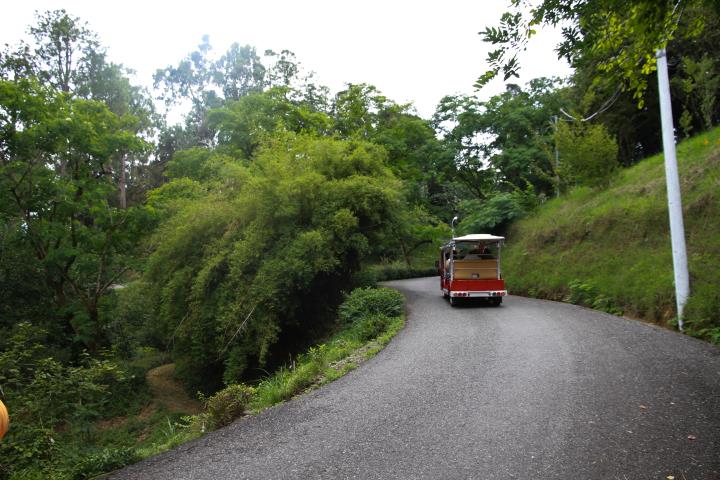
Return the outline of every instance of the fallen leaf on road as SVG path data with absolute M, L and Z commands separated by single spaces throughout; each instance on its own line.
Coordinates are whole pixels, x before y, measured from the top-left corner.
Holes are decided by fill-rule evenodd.
M 675 480 L 675 477 L 671 475 L 670 475 L 666 477 L 666 480 Z
M 696 440 L 697 437 L 693 435 L 688 435 L 688 437 L 686 437 L 690 440 Z
M 644 405 L 640 405 L 639 408 L 643 410 L 646 410 L 648 407 Z

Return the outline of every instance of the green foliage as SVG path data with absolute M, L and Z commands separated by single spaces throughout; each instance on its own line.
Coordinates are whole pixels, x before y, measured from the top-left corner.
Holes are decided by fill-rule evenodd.
M 579 280 L 572 280 L 569 285 L 569 294 L 563 299 L 567 302 L 591 308 L 615 315 L 622 315 L 623 311 L 615 306 L 612 299 L 598 292 L 595 286 L 588 283 L 584 283 Z
M 424 210 L 428 213 L 414 214 L 409 220 L 416 219 L 424 225 L 433 225 L 438 222 L 426 218 L 430 215 L 441 218 L 452 218 L 452 196 L 448 194 L 449 185 L 454 171 L 453 152 L 442 140 L 438 139 L 430 122 L 410 112 L 410 105 L 398 105 L 386 99 L 383 103 L 374 106 L 372 98 L 366 98 L 366 109 L 370 111 L 377 109 L 368 135 L 373 142 L 383 146 L 388 151 L 388 164 L 398 178 L 404 181 L 403 190 L 408 203 L 415 206 L 416 211 Z M 340 95 L 338 102 L 342 100 Z
M 57 334 L 58 343 L 65 343 L 63 336 L 59 334 L 62 329 L 57 326 L 54 321 L 56 316 L 52 290 L 43 282 L 37 282 L 43 275 L 43 264 L 37 259 L 30 245 L 26 243 L 18 221 L 8 221 L 0 224 L 0 332 L 7 331 L 14 325 L 22 321 L 28 321 L 36 325 L 41 325 Z
M 697 38 L 705 28 L 705 17 L 696 14 L 706 6 L 708 10 L 712 10 L 710 3 L 703 0 L 688 0 L 681 2 L 646 0 L 621 1 L 617 0 L 579 0 L 568 3 L 546 0 L 534 6 L 528 12 L 522 0 L 512 0 L 513 11 L 502 15 L 500 28 L 489 27 L 481 33 L 484 41 L 499 46 L 488 54 L 487 60 L 491 68 L 477 82 L 477 87 L 481 87 L 503 70 L 505 81 L 512 76 L 518 76 L 519 66 L 516 54 L 525 49 L 527 42 L 535 33 L 535 28 L 540 25 L 562 26 L 563 39 L 557 47 L 558 56 L 566 58 L 574 67 L 590 58 L 595 61 L 596 77 L 605 77 L 631 91 L 641 108 L 648 85 L 647 76 L 655 70 L 655 51 L 665 47 L 674 37 Z M 680 21 L 683 13 L 692 20 Z
M 335 128 L 343 137 L 348 138 L 356 137 L 357 138 L 368 139 L 375 134 L 379 122 L 380 112 L 393 103 L 388 98 L 381 94 L 376 87 L 364 84 L 349 84 L 347 89 L 338 93 L 334 104 Z
M 185 119 L 185 126 L 163 127 L 159 156 L 170 159 L 176 151 L 186 148 L 215 145 L 217 139 L 222 144 L 231 143 L 248 159 L 268 132 L 284 126 L 293 131 L 306 132 L 329 127 L 326 114 L 328 89 L 309 83 L 310 75 L 304 75 L 292 52 L 284 50 L 279 53 L 267 50 L 261 59 L 254 47 L 235 43 L 219 58 L 213 59 L 210 53 L 212 49 L 207 34 L 198 47 L 176 65 L 157 70 L 154 76 L 155 86 L 162 91 L 160 99 L 169 105 L 190 101 L 192 109 Z
M 167 421 L 166 435 L 161 443 L 153 443 L 152 447 L 140 449 L 141 456 L 156 454 L 202 435 L 205 431 L 225 426 L 248 412 L 256 413 L 310 389 L 334 380 L 356 367 L 361 362 L 377 353 L 405 325 L 402 313 L 392 317 L 370 312 L 378 309 L 378 299 L 386 306 L 379 309 L 390 312 L 403 311 L 396 308 L 398 297 L 402 303 L 402 296 L 397 292 L 388 293 L 388 289 L 377 289 L 372 292 L 368 289 L 354 290 L 349 297 L 355 299 L 375 297 L 368 308 L 353 308 L 362 316 L 354 318 L 352 323 L 344 327 L 325 342 L 309 348 L 306 353 L 299 355 L 288 365 L 282 366 L 254 387 L 241 384 L 232 384 L 206 399 L 204 412 L 196 416 L 183 418 L 180 422 Z
M 528 39 L 535 33 L 531 23 L 524 23 L 522 14 L 518 12 L 505 12 L 501 17 L 499 27 L 485 27 L 484 31 L 480 33 L 484 41 L 496 45 L 503 46 L 491 52 L 487 55 L 487 62 L 490 67 L 475 83 L 476 88 L 481 88 L 494 79 L 502 70 L 504 82 L 513 77 L 519 77 L 518 73 L 519 67 L 517 56 L 519 50 L 524 49 Z M 514 7 L 520 2 L 513 2 Z
M 135 448 L 127 447 L 123 448 L 105 448 L 95 453 L 90 454 L 81 459 L 74 467 L 72 472 L 69 477 L 77 480 L 94 478 L 104 473 L 113 471 L 137 462 L 142 459 Z
M 137 280 L 113 291 L 112 302 L 107 302 L 106 307 L 103 312 L 105 329 L 108 333 L 108 337 L 114 352 L 119 357 L 129 359 L 136 355 L 139 347 L 145 345 L 164 346 L 162 336 L 157 332 L 153 314 L 154 301 L 146 294 L 151 287 L 141 280 Z
M 507 247 L 504 251 L 504 276 L 511 292 L 561 300 L 570 294 L 587 306 L 622 310 L 625 314 L 664 324 L 671 324 L 675 314 L 672 262 L 662 156 L 654 156 L 631 168 L 620 171 L 606 190 L 600 191 L 584 187 L 570 190 L 566 199 L 549 201 L 534 213 L 513 225 L 507 235 Z M 692 294 L 684 314 L 688 333 L 715 341 L 720 322 L 717 291 L 720 253 L 718 186 L 720 130 L 716 129 L 678 144 L 678 154 Z
M 299 356 L 290 367 L 282 367 L 271 376 L 265 379 L 257 386 L 255 398 L 251 402 L 253 410 L 258 411 L 290 398 L 308 388 L 334 380 L 356 366 L 360 361 L 373 355 L 401 329 L 404 323 L 402 314 L 404 298 L 396 291 L 384 288 L 378 289 L 355 289 L 340 307 L 339 320 L 342 326 L 341 330 L 325 343 L 312 347 L 304 354 Z M 351 312 L 355 316 L 344 322 L 342 317 Z M 368 300 L 367 306 L 363 308 L 359 302 Z M 396 306 L 399 298 L 400 306 Z
M 537 205 L 537 197 L 531 192 L 523 192 L 518 190 L 513 192 L 499 192 L 484 200 L 472 199 L 461 201 L 459 205 L 461 216 L 460 228 L 463 233 L 490 232 L 499 232 L 512 222 L 522 217 Z
M 167 166 L 165 173 L 170 179 L 178 179 L 193 180 L 201 184 L 217 178 L 222 170 L 224 164 L 233 160 L 222 156 L 214 154 L 211 149 L 197 147 L 176 152 Z M 186 188 L 176 193 L 182 193 L 189 188 L 189 184 L 180 184 Z M 149 198 L 159 195 L 154 191 L 149 193 Z M 176 185 L 175 190 L 180 186 Z
M 342 325 L 349 325 L 362 320 L 365 317 L 375 316 L 394 317 L 401 315 L 403 311 L 404 299 L 402 295 L 395 290 L 384 288 L 359 288 L 352 291 L 338 309 L 338 317 Z
M 62 425 L 82 425 L 127 407 L 121 402 L 132 397 L 133 379 L 112 361 L 92 359 L 85 354 L 78 365 L 65 365 L 50 356 L 46 346 L 46 332 L 25 322 L 17 324 L 0 348 L 0 381 L 5 397 L 4 401 L 12 415 L 12 428 L 0 446 L 0 471 L 9 473 L 22 470 L 41 460 L 50 462 L 57 461 L 56 457 L 63 448 L 55 429 Z
M 257 395 L 253 400 L 252 405 L 254 410 L 261 410 L 286 400 L 288 400 L 313 384 L 317 379 L 322 370 L 323 364 L 315 361 L 305 363 L 302 361 L 293 368 L 281 367 L 270 376 L 262 381 L 257 388 Z
M 139 207 L 123 210 L 111 207 L 108 196 L 114 189 L 106 165 L 117 150 L 140 151 L 146 146 L 133 132 L 135 118 L 127 116 L 120 117 L 112 113 L 101 103 L 83 100 L 71 100 L 67 96 L 50 91 L 33 81 L 0 82 L 0 106 L 3 112 L 0 145 L 4 153 L 0 162 L 0 217 L 7 221 L 5 225 L 15 229 L 11 235 L 31 250 L 38 261 L 46 288 L 54 293 L 55 307 L 61 311 L 64 328 L 71 328 L 77 339 L 93 351 L 105 343 L 98 310 L 100 300 L 133 262 L 131 255 L 146 224 L 146 211 Z
M 81 19 L 71 16 L 64 10 L 36 12 L 36 22 L 28 29 L 31 36 L 30 44 L 22 40 L 14 47 L 6 46 L 5 51 L 0 53 L 0 79 L 16 82 L 34 80 L 56 92 L 61 92 L 77 99 L 92 100 L 105 105 L 110 112 L 121 117 L 132 116 L 135 120 L 131 128 L 133 132 L 147 139 L 153 138 L 156 121 L 154 105 L 146 90 L 131 84 L 129 77 L 133 72 L 123 66 L 108 61 L 105 49 L 98 40 L 98 36 Z M 124 208 L 126 204 L 138 204 L 149 181 L 147 165 L 149 161 L 148 150 L 125 149 L 117 145 L 108 159 L 105 174 L 111 179 L 118 191 L 117 203 Z
M 699 269 L 695 268 L 691 294 L 684 309 L 685 331 L 691 335 L 707 340 L 720 346 L 720 295 L 717 288 L 716 272 L 706 269 Z M 712 265 L 717 263 L 715 259 L 708 259 Z M 695 260 L 699 260 L 696 255 Z
M 606 128 L 602 124 L 594 125 L 589 124 L 560 122 L 557 126 L 555 134 L 555 140 L 559 153 L 560 165 L 557 170 L 563 185 L 578 185 L 595 186 L 606 185 L 617 166 L 618 147 L 616 142 L 608 133 Z
M 358 339 L 364 342 L 371 340 L 377 337 L 382 333 L 387 330 L 393 319 L 383 314 L 368 314 L 353 322 L 352 329 L 353 334 L 357 336 Z
M 165 341 L 172 346 L 179 373 L 193 389 L 217 389 L 221 377 L 227 384 L 240 381 L 250 368 L 274 363 L 275 344 L 294 338 L 299 346 L 320 336 L 331 322 L 333 309 L 339 302 L 341 289 L 350 285 L 352 273 L 359 269 L 361 260 L 372 252 L 395 229 L 402 209 L 396 181 L 384 164 L 385 152 L 375 145 L 356 141 L 349 142 L 285 134 L 266 144 L 248 165 L 235 161 L 224 166 L 223 179 L 206 197 L 184 205 L 161 225 L 154 239 L 155 250 L 149 260 L 146 280 L 154 287 L 153 296 L 157 302 L 154 313 Z
M 234 384 L 226 387 L 209 398 L 203 399 L 205 407 L 204 419 L 207 421 L 208 428 L 213 429 L 220 428 L 230 423 L 244 414 L 255 391 L 252 387 L 240 384 Z
M 174 212 L 177 203 L 192 201 L 198 199 L 207 193 L 206 188 L 199 182 L 187 177 L 183 177 L 172 180 L 165 184 L 149 192 L 147 198 L 147 205 L 162 214 L 169 214 Z
M 332 122 L 329 116 L 305 102 L 300 93 L 287 87 L 275 87 L 263 92 L 259 92 L 246 95 L 236 100 L 228 101 L 223 108 L 212 110 L 209 115 L 209 124 L 218 131 L 219 145 L 232 147 L 233 151 L 238 151 L 246 158 L 250 159 L 259 146 L 276 131 L 288 131 L 313 135 L 320 135 L 330 131 Z
M 447 97 L 442 100 L 434 117 L 434 122 L 443 134 L 447 145 L 455 152 L 456 179 L 469 190 L 463 198 L 476 198 L 482 200 L 500 191 L 526 190 L 530 184 L 536 194 L 549 195 L 554 192 L 553 171 L 548 145 L 551 141 L 551 120 L 567 102 L 565 98 L 566 92 L 560 80 L 551 78 L 539 78 L 531 81 L 524 88 L 510 84 L 506 91 L 483 102 L 473 97 Z
M 357 273 L 354 280 L 354 284 L 358 287 L 373 287 L 379 282 L 394 280 L 432 276 L 437 274 L 437 270 L 434 265 L 434 256 L 433 261 L 429 266 L 409 266 L 404 262 L 397 262 L 369 265 L 363 268 L 363 270 Z M 438 245 L 433 245 L 436 250 Z
M 681 119 L 684 133 L 687 137 L 692 128 L 693 117 L 697 117 L 700 122 L 700 126 L 702 130 L 711 128 L 718 109 L 717 98 L 720 87 L 720 78 L 718 74 L 720 67 L 718 60 L 706 53 L 697 60 L 690 57 L 684 57 L 681 67 L 682 74 L 673 78 L 673 86 L 681 92 L 685 107 Z

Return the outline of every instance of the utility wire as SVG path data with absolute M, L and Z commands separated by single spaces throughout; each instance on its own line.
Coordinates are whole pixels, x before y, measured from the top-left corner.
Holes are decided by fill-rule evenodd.
M 570 119 L 574 121 L 586 122 L 603 113 L 609 109 L 615 102 L 619 97 L 621 90 L 619 86 L 613 95 L 595 112 L 587 117 L 583 118 L 578 118 L 572 115 L 567 112 L 562 108 L 559 109 L 560 112 Z
M 575 121 L 586 122 L 606 111 L 613 105 L 619 96 L 621 91 L 621 87 L 618 87 L 612 97 L 607 100 L 596 112 L 587 117 L 580 119 L 570 114 L 560 107 L 560 112 L 571 120 Z M 683 13 L 683 8 L 681 8 L 672 29 L 669 33 L 668 37 L 672 35 L 678 26 Z M 683 0 L 678 0 L 675 4 L 671 13 L 670 16 L 674 16 Z

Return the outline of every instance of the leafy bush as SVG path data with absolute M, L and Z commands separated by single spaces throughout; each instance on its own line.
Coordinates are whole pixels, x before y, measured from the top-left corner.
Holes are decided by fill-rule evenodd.
M 229 424 L 234 420 L 243 415 L 249 404 L 255 392 L 254 388 L 241 384 L 233 384 L 221 390 L 211 397 L 204 399 L 205 406 L 205 410 L 204 414 L 208 424 L 208 428 L 213 429 L 222 427 Z
M 52 301 L 53 291 L 43 283 L 37 280 L 43 276 L 42 263 L 24 242 L 21 221 L 12 222 L 4 216 L 0 224 L 0 330 L 11 327 L 18 322 L 27 321 L 33 324 L 53 327 L 60 332 L 55 318 L 57 307 Z
M 384 332 L 390 324 L 393 319 L 383 314 L 374 313 L 364 315 L 355 321 L 352 326 L 352 331 L 357 337 L 361 341 L 365 342 L 376 338 Z
M 248 410 L 255 412 L 261 411 L 313 387 L 336 379 L 354 368 L 364 359 L 369 358 L 382 348 L 404 325 L 403 316 L 390 317 L 356 308 L 362 315 L 351 324 L 342 329 L 326 342 L 312 347 L 305 353 L 297 357 L 290 365 L 281 367 L 253 388 L 240 384 L 232 384 L 209 398 L 204 399 L 205 411 L 199 415 L 183 418 L 181 422 L 172 423 L 167 419 L 167 433 L 160 443 L 138 450 L 143 457 L 156 454 L 198 437 L 209 429 L 219 428 L 230 423 Z M 372 290 L 375 295 L 386 294 L 385 289 L 360 289 Z M 397 312 L 402 310 L 392 306 L 384 310 Z M 358 298 L 364 292 L 357 292 L 353 298 Z M 386 305 L 396 303 L 392 298 Z
M 371 265 L 363 269 L 355 278 L 355 285 L 358 287 L 374 287 L 377 282 L 432 276 L 438 275 L 437 269 L 433 266 L 409 266 L 405 263 L 401 262 L 388 263 L 390 264 Z
M 684 312 L 685 328 L 688 334 L 698 337 L 704 338 L 715 344 L 720 345 L 720 293 L 718 293 L 717 285 L 697 282 L 693 287 L 693 291 L 685 307 Z
M 147 293 L 151 286 L 141 280 L 137 280 L 127 284 L 124 288 L 116 289 L 111 297 L 113 301 L 111 307 L 102 313 L 108 319 L 104 322 L 115 353 L 124 358 L 131 358 L 140 345 L 149 345 L 162 346 L 163 338 L 157 330 L 153 309 L 154 305 L 151 297 Z
M 124 370 L 110 360 L 97 360 L 84 354 L 76 365 L 64 365 L 49 355 L 46 345 L 46 331 L 23 321 L 13 329 L 0 352 L 0 382 L 11 417 L 11 428 L 0 447 L 0 472 L 8 474 L 31 466 L 40 461 L 54 461 L 54 456 L 64 448 L 55 429 L 62 425 L 78 427 L 112 413 L 117 404 L 115 396 L 121 400 L 132 398 L 132 381 Z
M 404 298 L 400 293 L 395 290 L 387 288 L 360 288 L 352 291 L 338 309 L 338 317 L 342 325 L 349 325 L 361 321 L 366 317 L 374 315 L 382 315 L 388 317 L 395 317 L 403 314 Z
M 567 302 L 588 307 L 608 313 L 616 315 L 623 315 L 622 309 L 618 308 L 610 298 L 598 292 L 597 288 L 590 283 L 574 280 L 569 285 L 570 292 L 565 299 Z
M 156 247 L 150 258 L 144 279 L 150 286 L 148 296 L 156 302 L 153 309 L 157 335 L 171 345 L 178 374 L 192 390 L 212 391 L 224 384 L 243 381 L 251 369 L 277 365 L 290 353 L 314 342 L 332 327 L 334 309 L 342 300 L 341 290 L 350 288 L 353 274 L 364 259 L 396 229 L 403 207 L 399 184 L 385 164 L 386 152 L 381 147 L 363 141 L 344 141 L 283 134 L 260 147 L 249 164 L 238 159 L 218 162 L 218 188 L 211 188 L 207 195 L 184 204 L 161 225 L 153 240 Z
M 459 207 L 461 214 L 460 230 L 465 233 L 486 233 L 500 231 L 511 222 L 522 217 L 536 206 L 539 201 L 537 196 L 531 191 L 524 191 L 519 190 L 512 192 L 499 192 L 483 200 L 475 199 L 461 201 Z
M 559 173 L 563 183 L 567 185 L 578 185 L 597 186 L 606 184 L 612 173 L 618 166 L 618 144 L 609 134 L 606 127 L 601 124 L 592 125 L 588 124 L 559 122 L 557 128 L 555 136 L 560 160 Z
M 81 480 L 92 478 L 104 473 L 116 470 L 139 461 L 141 457 L 134 448 L 126 447 L 124 448 L 106 448 L 94 453 L 85 456 L 73 467 L 70 478 Z

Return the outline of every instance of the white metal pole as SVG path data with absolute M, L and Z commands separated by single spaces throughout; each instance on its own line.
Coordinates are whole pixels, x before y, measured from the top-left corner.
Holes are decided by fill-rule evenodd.
M 557 141 L 557 137 L 558 117 L 557 115 L 553 116 L 554 128 L 554 144 L 555 166 L 556 188 L 556 198 L 560 198 L 560 187 L 559 164 L 559 154 Z
M 669 82 L 665 48 L 656 52 L 663 143 L 671 236 L 678 322 L 679 330 L 683 331 L 683 310 L 690 293 L 689 280 L 680 187 L 676 154 Z

